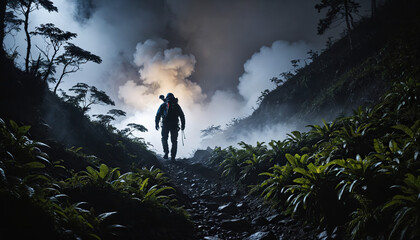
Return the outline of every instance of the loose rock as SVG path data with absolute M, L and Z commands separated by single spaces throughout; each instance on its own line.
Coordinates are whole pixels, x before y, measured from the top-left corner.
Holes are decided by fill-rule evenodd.
M 276 240 L 276 239 L 275 235 L 271 232 L 270 231 L 268 232 L 257 232 L 253 234 L 247 238 L 245 239 L 248 240 Z
M 220 212 L 224 213 L 233 214 L 237 214 L 239 211 L 235 204 L 231 203 L 228 203 L 228 204 L 220 206 L 218 209 Z
M 251 225 L 247 220 L 242 218 L 243 219 L 236 219 L 226 220 L 222 221 L 221 226 L 225 229 L 234 231 L 239 232 L 250 231 L 251 229 Z

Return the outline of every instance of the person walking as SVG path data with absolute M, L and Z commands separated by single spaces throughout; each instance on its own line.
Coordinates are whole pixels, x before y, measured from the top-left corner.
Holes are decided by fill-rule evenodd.
M 171 151 L 171 160 L 175 161 L 177 150 L 177 146 L 178 132 L 180 129 L 183 130 L 185 129 L 185 117 L 181 107 L 178 103 L 178 99 L 172 93 L 168 93 L 165 99 L 162 94 L 160 97 L 164 102 L 160 106 L 157 112 L 155 119 L 155 126 L 156 130 L 159 130 L 159 124 L 162 117 L 162 128 L 161 132 L 162 136 L 162 142 L 164 153 L 164 159 L 168 159 L 169 150 L 168 141 L 169 133 L 171 136 L 171 144 L 172 142 Z M 179 118 L 181 121 L 181 127 L 179 127 Z

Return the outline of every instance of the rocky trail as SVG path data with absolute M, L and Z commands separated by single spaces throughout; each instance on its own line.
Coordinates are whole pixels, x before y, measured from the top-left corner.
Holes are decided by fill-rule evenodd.
M 288 217 L 285 217 L 263 204 L 262 200 L 256 196 L 249 196 L 244 192 L 237 190 L 234 183 L 228 182 L 224 179 L 220 178 L 220 173 L 199 163 L 189 163 L 187 159 L 179 160 L 175 162 L 161 160 L 164 170 L 173 183 L 175 188 L 181 193 L 179 198 L 180 202 L 190 214 L 196 229 L 198 239 L 216 240 L 221 239 L 225 240 L 231 239 L 266 240 L 293 239 L 327 239 L 326 232 L 318 233 L 314 227 L 309 226 Z

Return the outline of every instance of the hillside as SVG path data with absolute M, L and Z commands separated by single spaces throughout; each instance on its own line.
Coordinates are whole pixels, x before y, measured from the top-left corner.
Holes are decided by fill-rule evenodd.
M 35 77 L 16 68 L 11 60 L 1 56 L 2 62 L 0 71 L 2 76 L 2 80 L 0 84 L 0 107 L 1 111 L 0 116 L 4 119 L 11 119 L 22 125 L 30 125 L 31 128 L 29 132 L 33 138 L 46 143 L 56 151 L 50 151 L 50 154 L 55 157 L 66 158 L 66 154 L 61 151 L 61 149 L 74 147 L 75 149 L 82 147 L 82 152 L 87 155 L 94 155 L 111 166 L 118 166 L 127 169 L 132 165 L 145 166 L 160 166 L 154 154 L 148 150 L 144 142 L 136 142 L 109 130 L 106 126 L 97 122 L 93 122 L 77 106 L 67 103 L 49 90 L 46 84 L 39 78 Z M 80 164 L 76 169 L 80 170 L 86 167 L 86 163 L 78 163 Z
M 308 65 L 298 70 L 295 76 L 266 95 L 257 109 L 248 117 L 240 121 L 230 129 L 226 131 L 226 135 L 230 136 L 244 129 L 262 128 L 268 125 L 283 123 L 295 123 L 301 130 L 306 124 L 321 123 L 321 119 L 331 120 L 340 115 L 348 115 L 359 106 L 370 106 L 378 102 L 381 95 L 385 93 L 392 83 L 406 76 L 411 76 L 419 73 L 420 45 L 419 16 L 416 12 L 420 4 L 415 1 L 388 1 L 378 12 L 376 17 L 361 20 L 352 33 L 353 43 L 353 50 L 349 46 L 347 37 L 337 40 L 333 45 L 326 49 Z
M 194 239 L 194 227 L 185 211 L 177 201 L 180 194 L 160 169 L 161 165 L 154 153 L 149 150 L 145 142 L 125 135 L 103 124 L 91 120 L 78 107 L 64 101 L 51 92 L 43 81 L 32 73 L 26 73 L 15 66 L 12 60 L 2 55 L 0 59 L 0 142 L 0 211 L 3 217 L 0 223 L 0 234 L 18 239 L 38 238 L 51 239 Z
M 420 97 L 420 17 L 417 13 L 420 3 L 413 0 L 390 0 L 378 12 L 376 17 L 362 20 L 352 32 L 354 46 L 350 48 L 345 36 L 326 49 L 308 65 L 298 70 L 292 78 L 265 96 L 260 105 L 252 115 L 235 123 L 224 132 L 227 139 L 242 131 L 248 131 L 283 123 L 291 123 L 302 127 L 307 124 L 308 131 L 290 131 L 285 138 L 250 144 L 242 141 L 238 145 L 197 151 L 191 159 L 164 160 L 149 149 L 146 140 L 135 137 L 104 122 L 92 120 L 84 106 L 53 93 L 41 77 L 42 73 L 35 67 L 25 71 L 16 66 L 14 57 L 0 52 L 0 208 L 0 236 L 10 236 L 14 239 L 85 239 L 89 240 L 140 239 L 190 240 L 197 239 L 245 239 L 249 240 L 300 239 L 324 240 L 329 239 L 419 239 L 420 235 Z

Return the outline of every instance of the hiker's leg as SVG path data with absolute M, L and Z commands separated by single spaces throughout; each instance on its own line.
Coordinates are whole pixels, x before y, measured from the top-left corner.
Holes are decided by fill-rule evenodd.
M 175 159 L 177 151 L 177 142 L 178 134 L 178 130 L 177 128 L 173 128 L 172 130 L 171 128 L 171 140 L 172 144 L 171 151 L 171 158 L 174 159 Z
M 165 126 L 164 126 L 162 126 L 162 140 L 163 150 L 166 156 L 169 152 L 168 142 L 169 128 Z

